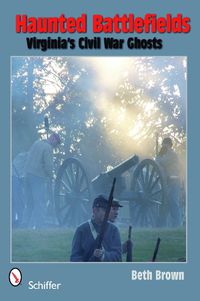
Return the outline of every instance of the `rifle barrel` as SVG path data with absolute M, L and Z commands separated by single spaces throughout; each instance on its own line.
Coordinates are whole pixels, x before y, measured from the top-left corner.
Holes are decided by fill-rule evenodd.
M 97 244 L 96 249 L 101 248 L 102 243 L 106 229 L 108 220 L 109 218 L 110 211 L 112 206 L 113 196 L 114 190 L 115 188 L 116 178 L 114 178 L 108 201 L 108 206 L 106 210 L 104 218 L 102 223 L 101 230 L 99 235 Z
M 48 116 L 45 116 L 44 119 L 45 128 L 47 137 L 48 140 L 49 132 L 49 121 Z
M 126 262 L 132 262 L 132 248 L 131 235 L 132 227 L 130 224 L 129 228 L 128 233 L 127 250 Z
M 155 262 L 157 255 L 160 243 L 161 239 L 159 238 L 158 237 L 157 241 L 154 251 L 153 257 L 152 258 L 152 262 Z
M 131 239 L 131 235 L 132 227 L 133 226 L 129 225 L 128 236 L 129 241 Z

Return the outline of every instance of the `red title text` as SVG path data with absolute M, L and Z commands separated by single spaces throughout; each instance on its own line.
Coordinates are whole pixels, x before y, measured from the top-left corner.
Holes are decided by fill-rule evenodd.
M 147 13 L 142 17 L 132 13 L 121 15 L 117 14 L 112 17 L 97 14 L 93 15 L 91 20 L 93 33 L 135 33 L 139 34 L 146 33 L 188 33 L 191 28 L 191 21 L 188 16 L 184 16 L 180 13 L 175 14 L 177 15 L 167 14 L 164 16 L 157 16 L 157 14 L 151 13 L 152 14 Z M 75 18 L 71 16 L 67 17 L 63 14 L 58 17 L 36 17 L 24 15 L 16 14 L 16 32 L 19 33 L 87 33 L 87 23 L 88 25 L 87 15 L 83 13 L 81 16 Z

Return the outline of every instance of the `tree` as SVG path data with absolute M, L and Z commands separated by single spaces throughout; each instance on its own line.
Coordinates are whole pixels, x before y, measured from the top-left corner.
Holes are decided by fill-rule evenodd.
M 157 57 L 105 58 L 98 57 L 94 58 L 64 57 L 13 57 L 12 62 L 12 99 L 13 121 L 13 155 L 28 148 L 38 136 L 45 137 L 44 116 L 48 116 L 51 130 L 61 133 L 62 143 L 59 161 L 69 156 L 81 157 L 93 176 L 105 169 L 107 165 L 114 165 L 135 153 L 142 157 L 151 157 L 155 155 L 155 136 L 158 132 L 160 142 L 162 137 L 169 136 L 174 140 L 176 149 L 185 159 L 186 137 L 186 77 L 187 69 L 185 57 Z M 25 137 L 21 142 L 18 137 Z

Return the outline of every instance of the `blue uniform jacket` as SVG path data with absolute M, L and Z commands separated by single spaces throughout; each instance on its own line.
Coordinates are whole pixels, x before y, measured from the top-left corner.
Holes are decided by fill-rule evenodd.
M 94 239 L 90 226 L 89 221 L 80 225 L 77 229 L 74 236 L 72 244 L 72 250 L 71 254 L 70 261 L 75 262 L 82 262 L 86 261 L 85 258 L 86 258 L 88 253 L 91 249 L 94 243 Z M 108 222 L 107 228 L 104 237 L 102 245 L 105 251 L 105 252 L 103 260 L 105 262 L 118 262 L 122 261 L 121 252 L 121 243 L 120 236 L 118 228 L 114 225 L 112 223 Z M 90 262 L 95 261 L 93 255 L 89 260 Z

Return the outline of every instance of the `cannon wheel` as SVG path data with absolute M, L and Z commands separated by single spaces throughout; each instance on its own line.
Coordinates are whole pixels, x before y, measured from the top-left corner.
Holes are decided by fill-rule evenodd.
M 67 158 L 60 167 L 56 178 L 55 187 L 55 209 L 57 218 L 60 226 L 71 226 L 73 227 L 78 225 L 82 222 L 88 219 L 91 210 L 89 205 L 90 201 L 90 188 L 87 175 L 81 163 L 77 159 L 73 158 Z
M 134 171 L 132 183 L 134 198 L 130 203 L 130 214 L 133 225 L 140 227 L 154 227 L 163 226 L 165 222 L 166 209 L 165 207 L 166 191 L 166 187 L 165 180 L 163 176 L 162 172 L 158 165 L 154 160 L 150 159 L 145 159 L 139 163 Z

